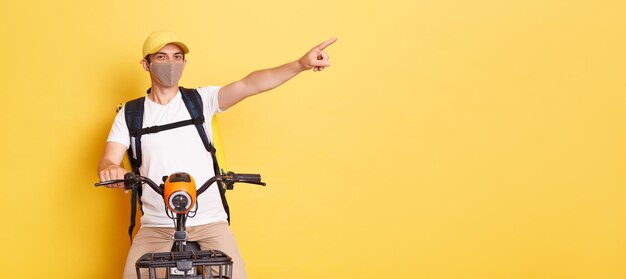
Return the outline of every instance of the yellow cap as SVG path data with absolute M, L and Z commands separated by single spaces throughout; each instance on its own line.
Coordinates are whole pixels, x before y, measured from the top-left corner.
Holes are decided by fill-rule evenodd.
M 157 53 L 161 48 L 170 43 L 178 45 L 183 51 L 186 55 L 189 51 L 188 47 L 182 42 L 182 41 L 178 35 L 170 31 L 164 30 L 156 31 L 151 33 L 145 41 L 143 47 L 143 57 L 145 57 L 149 54 Z

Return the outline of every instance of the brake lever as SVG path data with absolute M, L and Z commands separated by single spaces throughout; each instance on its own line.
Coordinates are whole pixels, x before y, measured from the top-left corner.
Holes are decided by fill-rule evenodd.
M 125 181 L 124 179 L 118 179 L 116 180 L 111 180 L 95 183 L 95 187 L 108 185 L 113 184 L 126 182 Z
M 233 190 L 234 188 L 234 184 L 237 183 L 242 183 L 253 184 L 262 186 L 266 186 L 266 183 L 262 182 L 243 181 L 235 181 L 229 180 L 227 181 L 223 181 L 226 186 L 226 189 L 229 190 Z

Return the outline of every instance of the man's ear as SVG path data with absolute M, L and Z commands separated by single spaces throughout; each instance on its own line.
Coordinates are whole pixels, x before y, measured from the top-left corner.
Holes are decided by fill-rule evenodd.
M 147 60 L 146 59 L 142 59 L 140 62 L 140 65 L 141 63 L 144 70 L 149 72 L 149 64 Z

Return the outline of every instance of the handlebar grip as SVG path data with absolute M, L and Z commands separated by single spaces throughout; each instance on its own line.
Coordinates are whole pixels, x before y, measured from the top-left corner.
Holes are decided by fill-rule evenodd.
M 145 183 L 157 193 L 162 196 L 164 191 L 158 185 L 148 178 L 131 172 L 129 172 L 124 175 L 124 179 L 113 180 L 107 181 L 103 181 L 95 184 L 95 186 L 100 186 L 112 184 L 117 183 L 124 183 L 124 189 L 129 190 L 135 190 L 142 186 Z
M 226 176 L 227 177 L 229 178 L 226 179 L 227 189 L 232 190 L 233 188 L 233 183 L 246 183 L 259 185 L 263 186 L 267 185 L 265 183 L 261 181 L 261 175 L 259 174 L 237 174 L 233 172 L 228 172 Z
M 261 175 L 259 174 L 234 174 L 233 172 L 233 179 L 238 182 L 251 183 L 260 183 L 261 181 Z

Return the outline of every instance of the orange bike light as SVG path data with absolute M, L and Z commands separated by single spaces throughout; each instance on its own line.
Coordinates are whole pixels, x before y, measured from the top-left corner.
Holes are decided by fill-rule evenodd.
M 164 200 L 167 207 L 173 212 L 179 214 L 184 214 L 190 211 L 195 206 L 196 198 L 196 187 L 194 179 L 189 174 L 180 172 L 181 173 L 175 173 L 169 176 L 165 182 L 164 189 Z

